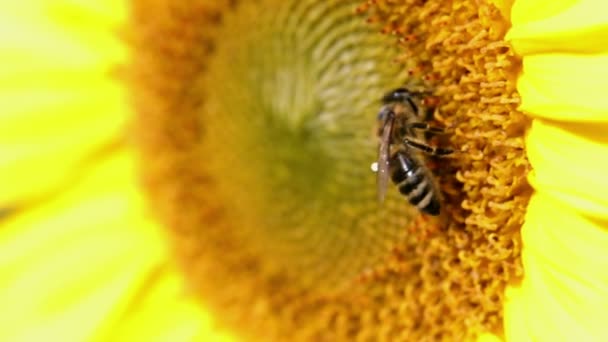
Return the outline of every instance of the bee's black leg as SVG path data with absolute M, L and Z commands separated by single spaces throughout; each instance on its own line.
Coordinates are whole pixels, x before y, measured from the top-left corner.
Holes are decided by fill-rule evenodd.
M 435 127 L 431 126 L 427 123 L 423 122 L 413 122 L 407 124 L 407 128 L 410 130 L 415 130 L 413 129 L 425 131 L 425 133 L 438 134 L 444 134 L 446 133 L 444 129 L 439 127 Z
M 419 108 L 415 102 L 413 101 L 411 97 L 407 97 L 404 102 L 404 104 L 409 104 L 410 107 L 414 113 L 419 113 Z
M 437 156 L 442 156 L 452 154 L 454 151 L 448 148 L 434 147 L 430 146 L 426 144 L 415 140 L 416 139 L 405 137 L 404 142 L 406 145 L 419 150 L 430 155 Z
M 429 121 L 433 119 L 436 107 L 427 107 L 423 117 L 424 121 Z

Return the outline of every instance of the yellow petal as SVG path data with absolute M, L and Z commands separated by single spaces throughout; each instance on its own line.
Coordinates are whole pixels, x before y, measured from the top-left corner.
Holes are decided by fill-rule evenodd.
M 608 87 L 608 46 L 606 46 L 606 53 L 587 55 L 553 53 L 525 56 L 523 63 L 524 72 L 518 80 L 518 89 L 522 97 L 521 109 L 535 116 L 544 117 L 551 120 L 608 122 L 608 98 L 605 91 Z
M 590 53 L 605 52 L 608 46 L 608 24 L 606 20 L 608 11 L 608 2 L 600 0 L 570 0 L 562 1 L 540 0 L 521 0 L 514 3 L 511 14 L 512 28 L 505 39 L 511 40 L 516 53 L 523 55 L 530 55 L 540 53 Z
M 601 220 L 608 220 L 608 184 L 605 173 L 608 168 L 608 125 L 604 124 L 586 125 L 566 123 L 559 123 L 536 120 L 527 136 L 527 149 L 529 160 L 534 166 L 534 171 L 529 178 L 533 186 L 543 195 L 550 195 L 554 200 L 558 200 L 567 207 Z
M 87 162 L 87 156 L 120 138 L 126 117 L 124 91 L 115 80 L 110 77 L 110 73 L 117 63 L 125 58 L 125 48 L 119 41 L 114 31 L 125 10 L 115 5 L 113 17 L 103 12 L 97 14 L 92 6 L 75 3 L 25 0 L 17 2 L 5 2 L 0 5 L 0 62 L 4 67 L 0 69 L 0 103 L 4 104 L 0 118 L 0 167 L 2 194 L 0 198 L 0 207 L 13 207 L 51 192 L 68 183 L 75 175 L 75 171 Z
M 131 163 L 128 154 L 121 153 L 110 158 L 91 170 L 91 174 L 73 189 L 57 197 L 8 220 L 0 231 L 0 262 L 3 266 L 0 272 L 0 301 L 12 310 L 1 310 L 0 340 L 33 339 L 44 340 L 43 336 L 54 336 L 59 340 L 80 340 L 92 336 L 111 320 L 112 315 L 119 315 L 129 301 L 135 296 L 150 272 L 164 263 L 166 259 L 163 241 L 157 229 L 146 216 L 138 190 L 134 186 Z
M 530 202 L 522 231 L 523 247 L 522 258 L 526 274 L 521 284 L 515 284 L 507 289 L 505 307 L 505 333 L 508 341 L 608 341 L 608 333 L 602 318 L 608 303 L 608 278 L 604 271 L 608 266 L 608 189 L 604 174 L 608 164 L 608 104 L 602 91 L 608 86 L 608 20 L 605 3 L 597 1 L 557 2 L 521 0 L 515 3 L 511 14 L 513 26 L 508 35 L 518 53 L 523 54 L 523 72 L 518 82 L 518 90 L 522 99 L 522 109 L 535 118 L 526 140 L 527 153 L 534 170 L 528 178 L 536 191 Z
M 4 309 L 0 311 L 0 341 L 158 340 L 169 341 L 227 341 L 212 329 L 210 318 L 194 298 L 185 293 L 181 274 L 172 262 L 159 228 L 147 211 L 134 174 L 133 155 L 123 146 L 125 122 L 129 115 L 122 85 L 110 76 L 125 57 L 125 48 L 116 37 L 115 30 L 125 19 L 125 3 L 119 0 L 69 0 L 63 1 L 26 0 L 0 4 L 0 61 L 5 67 L 0 70 L 0 97 L 3 107 L 0 117 L 0 167 L 1 181 L 0 210 L 10 206 L 19 210 L 0 221 L 0 300 Z
M 501 342 L 502 340 L 501 338 L 493 334 L 487 333 L 483 333 L 478 337 L 476 341 L 479 342 Z
M 524 247 L 523 260 L 526 274 L 521 285 L 508 288 L 505 309 L 505 324 L 508 341 L 607 341 L 608 337 L 604 316 L 608 301 L 608 275 L 605 271 L 608 267 L 608 256 L 605 252 L 608 245 L 608 235 L 605 229 L 605 221 L 601 222 L 582 216 L 577 209 L 570 209 L 562 203 L 555 201 L 550 194 L 539 193 L 531 199 L 526 223 L 522 232 Z
M 211 320 L 209 313 L 202 310 L 194 298 L 185 293 L 182 280 L 172 267 L 159 272 L 155 281 L 147 291 L 146 296 L 139 301 L 129 310 L 125 312 L 124 319 L 116 325 L 108 336 L 104 336 L 101 340 L 108 341 L 123 341 L 127 342 L 134 341 L 186 341 L 225 342 L 234 340 L 229 336 L 218 333 Z
M 166 250 L 164 237 L 145 209 L 140 191 L 135 185 L 132 155 L 127 151 L 116 151 L 98 162 L 76 186 L 56 198 L 8 219 L 1 227 L 0 238 L 0 302 L 11 310 L 0 310 L 0 341 L 26 340 L 33 341 L 47 340 L 51 335 L 54 340 L 68 341 L 89 339 L 134 340 L 154 340 L 150 337 L 173 341 L 188 340 L 200 335 L 219 339 L 211 328 L 209 317 L 184 290 L 182 281 Z

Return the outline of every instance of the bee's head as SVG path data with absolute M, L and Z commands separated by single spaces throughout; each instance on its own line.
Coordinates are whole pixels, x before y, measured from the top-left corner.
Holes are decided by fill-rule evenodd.
M 391 103 L 399 102 L 403 103 L 413 95 L 407 89 L 403 88 L 397 88 L 385 94 L 382 98 L 382 102 L 386 104 Z

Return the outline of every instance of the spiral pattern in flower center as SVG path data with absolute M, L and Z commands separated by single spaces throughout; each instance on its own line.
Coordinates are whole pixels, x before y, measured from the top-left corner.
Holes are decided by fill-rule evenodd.
M 210 175 L 217 175 L 218 201 L 230 204 L 233 218 L 247 244 L 254 246 L 255 252 L 274 262 L 279 269 L 294 270 L 301 281 L 332 285 L 356 275 L 379 259 L 399 237 L 416 212 L 394 189 L 390 188 L 387 201 L 381 206 L 376 200 L 375 174 L 369 168 L 376 158 L 375 117 L 380 105 L 379 99 L 384 92 L 403 83 L 405 78 L 393 60 L 397 55 L 396 47 L 359 19 L 353 20 L 355 1 L 284 1 L 279 5 L 242 4 L 232 13 L 226 14 L 216 52 L 203 83 L 209 94 L 202 111 L 206 139 L 202 148 L 204 161 Z

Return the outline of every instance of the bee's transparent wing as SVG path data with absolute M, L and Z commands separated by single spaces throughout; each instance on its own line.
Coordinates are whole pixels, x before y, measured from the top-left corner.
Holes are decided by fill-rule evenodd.
M 381 204 L 384 200 L 389 178 L 389 169 L 390 147 L 390 142 L 394 120 L 394 113 L 390 112 L 388 114 L 383 122 L 382 130 L 380 134 L 380 141 L 378 150 L 377 173 L 377 190 L 378 200 Z

